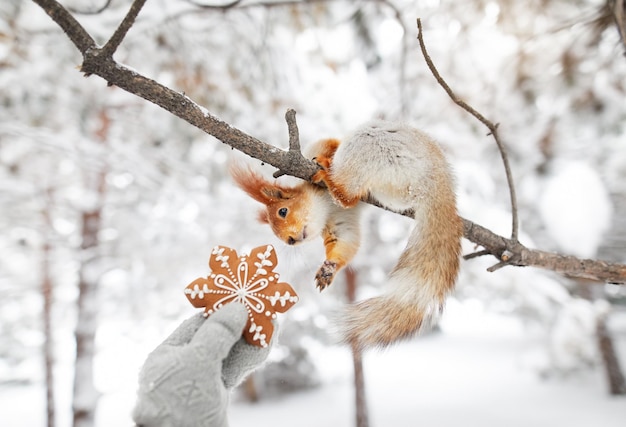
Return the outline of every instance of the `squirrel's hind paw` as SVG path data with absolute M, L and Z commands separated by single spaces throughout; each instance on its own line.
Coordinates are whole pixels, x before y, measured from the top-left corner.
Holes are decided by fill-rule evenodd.
M 321 292 L 331 284 L 337 271 L 337 263 L 329 260 L 325 260 L 322 266 L 318 270 L 315 277 L 316 286 Z

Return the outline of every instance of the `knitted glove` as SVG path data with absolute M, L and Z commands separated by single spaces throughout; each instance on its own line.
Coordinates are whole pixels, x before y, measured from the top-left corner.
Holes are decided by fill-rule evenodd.
M 147 427 L 224 427 L 228 425 L 226 417 L 229 393 L 229 389 L 237 385 L 246 375 L 261 364 L 267 357 L 270 347 L 261 348 L 250 345 L 241 338 L 242 332 L 247 320 L 247 314 L 244 305 L 233 303 L 225 306 L 206 319 L 200 313 L 182 323 L 170 336 L 149 355 L 139 375 L 139 385 L 137 402 L 133 412 L 133 418 L 138 426 Z

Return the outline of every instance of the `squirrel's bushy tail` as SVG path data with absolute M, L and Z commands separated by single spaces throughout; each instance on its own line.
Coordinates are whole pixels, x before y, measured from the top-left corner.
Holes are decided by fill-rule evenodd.
M 430 212 L 416 212 L 417 225 L 411 233 L 407 246 L 393 270 L 390 274 L 387 293 L 379 297 L 372 298 L 348 307 L 341 321 L 343 337 L 346 342 L 358 348 L 385 347 L 394 342 L 414 335 L 424 326 L 431 323 L 442 310 L 446 296 L 453 291 L 459 267 L 463 227 L 461 218 L 457 215 L 454 203 L 432 203 Z M 442 212 L 441 209 L 452 209 L 452 212 Z

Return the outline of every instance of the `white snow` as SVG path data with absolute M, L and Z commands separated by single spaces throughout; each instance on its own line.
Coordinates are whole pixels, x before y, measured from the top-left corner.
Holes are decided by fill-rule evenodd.
M 595 369 L 582 377 L 562 380 L 542 380 L 525 363 L 524 355 L 529 349 L 520 324 L 514 319 L 475 313 L 460 306 L 445 315 L 443 333 L 429 335 L 381 352 L 370 352 L 364 359 L 368 402 L 372 426 L 412 427 L 418 425 L 445 427 L 456 427 L 462 425 L 528 427 L 551 427 L 555 425 L 573 427 L 588 427 L 592 425 L 607 427 L 621 427 L 626 416 L 626 402 L 622 399 L 607 397 L 602 373 Z M 336 349 L 318 361 L 318 365 L 331 366 L 326 385 L 319 389 L 257 404 L 235 402 L 230 409 L 231 427 L 255 425 L 286 427 L 349 426 L 354 424 L 354 410 L 350 358 L 346 351 Z
M 602 369 L 596 368 L 570 378 L 542 379 L 529 362 L 535 344 L 528 338 L 520 321 L 512 317 L 489 314 L 476 305 L 450 302 L 442 321 L 442 332 L 426 335 L 383 351 L 368 352 L 364 359 L 367 396 L 372 426 L 411 427 L 417 425 L 452 427 L 469 424 L 487 427 L 551 427 L 558 425 L 573 427 L 622 427 L 626 414 L 626 399 L 608 397 Z M 229 411 L 231 427 L 261 426 L 288 427 L 353 426 L 354 410 L 351 377 L 351 357 L 345 348 L 332 347 L 319 350 L 314 357 L 324 381 L 321 388 L 249 404 L 234 395 Z M 97 412 L 97 427 L 131 425 L 130 413 L 133 404 L 138 370 L 149 348 L 140 348 L 123 337 L 121 342 L 110 346 L 119 350 L 100 354 L 97 360 L 98 375 L 97 382 L 103 393 Z M 0 389 L 0 422 L 2 426 L 27 427 L 42 425 L 44 416 L 43 391 L 39 386 L 23 386 Z M 108 333 L 108 339 L 120 339 L 119 334 Z M 624 350 L 626 345 L 623 339 L 617 341 Z
M 539 211 L 549 234 L 564 252 L 585 258 L 591 258 L 596 251 L 611 223 L 612 205 L 606 188 L 597 172 L 587 164 L 581 161 L 566 161 L 555 164 L 553 172 L 546 182 L 539 205 Z

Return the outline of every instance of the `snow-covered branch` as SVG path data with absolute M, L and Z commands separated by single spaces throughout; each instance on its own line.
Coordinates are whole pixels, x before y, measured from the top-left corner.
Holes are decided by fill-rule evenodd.
M 83 55 L 81 70 L 86 75 L 97 75 L 104 79 L 109 85 L 113 85 L 149 101 L 157 105 L 234 148 L 250 156 L 275 167 L 282 173 L 308 180 L 314 174 L 318 167 L 315 163 L 304 158 L 297 149 L 281 150 L 241 131 L 216 117 L 182 93 L 177 92 L 118 63 L 112 57 L 112 52 L 97 47 L 93 39 L 62 5 L 53 0 L 33 0 L 57 23 Z M 464 219 L 464 234 L 467 239 L 484 249 L 481 254 L 491 254 L 500 261 L 492 270 L 504 265 L 532 266 L 550 270 L 566 276 L 620 284 L 626 283 L 626 265 L 617 264 L 594 260 L 586 260 L 527 248 L 514 238 L 510 239 L 500 236 L 470 220 Z M 296 146 L 297 132 L 294 113 L 290 111 L 287 116 L 290 133 L 290 146 Z M 410 212 L 401 213 L 410 217 Z

